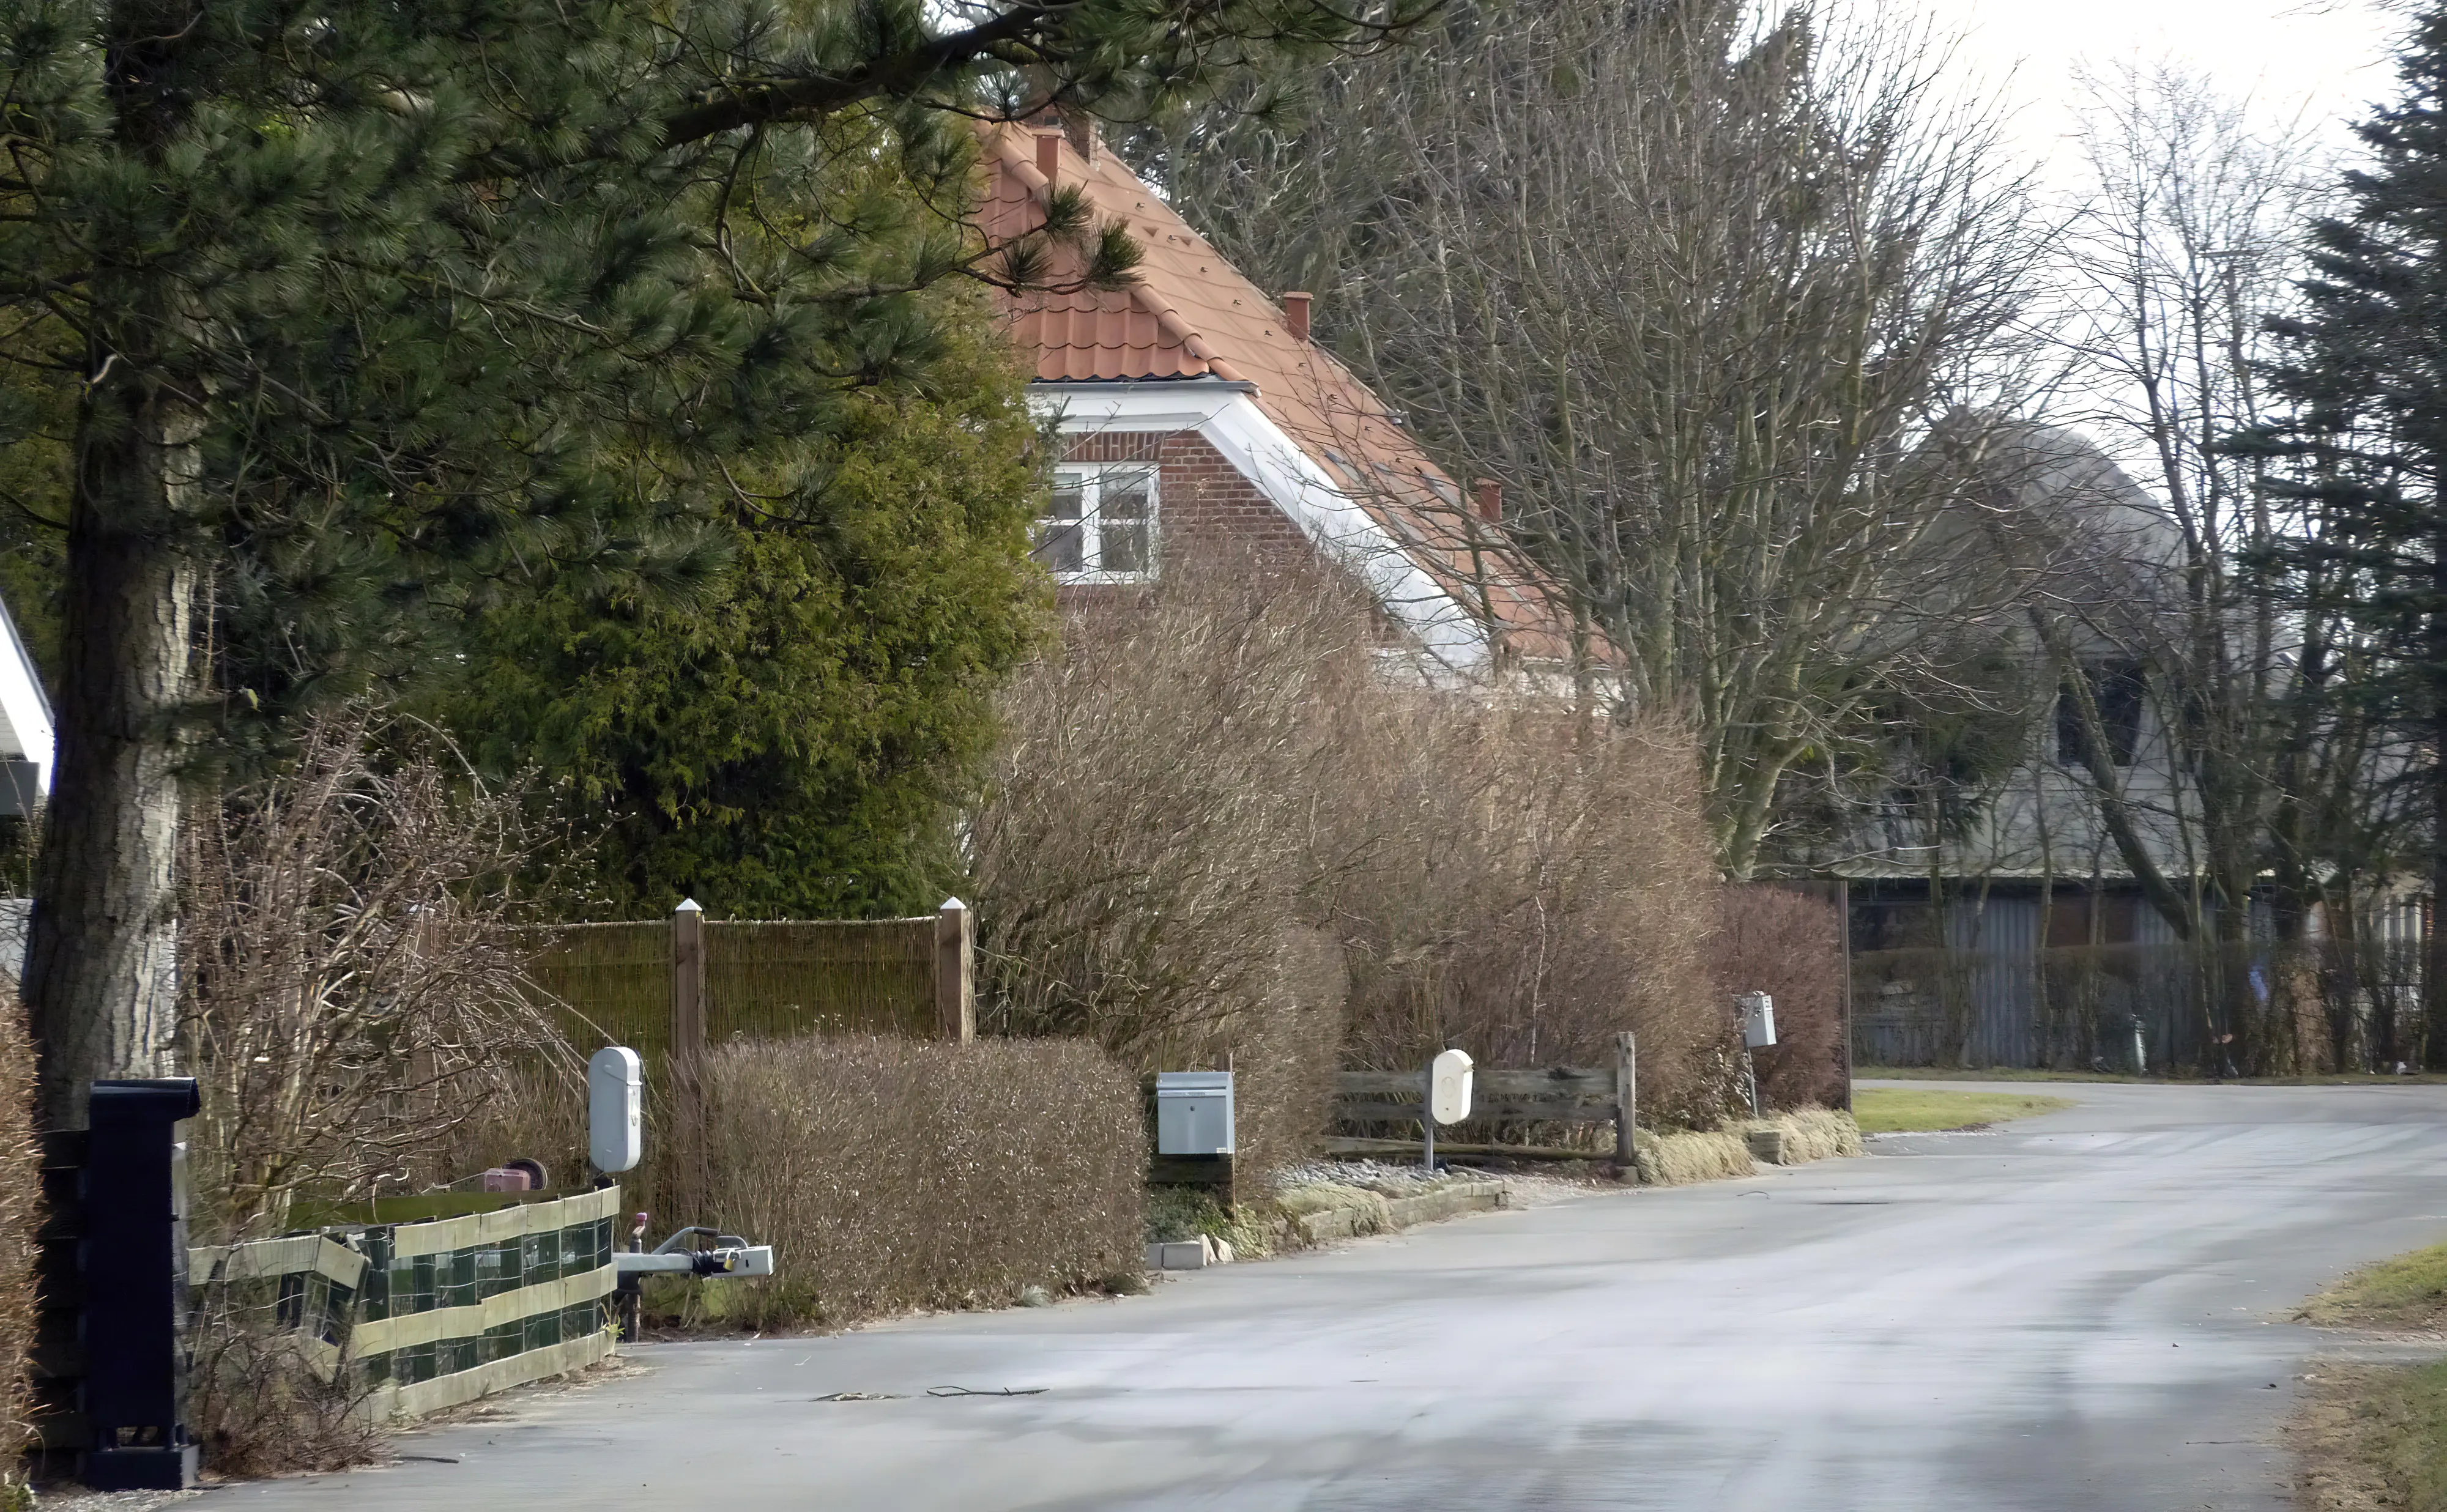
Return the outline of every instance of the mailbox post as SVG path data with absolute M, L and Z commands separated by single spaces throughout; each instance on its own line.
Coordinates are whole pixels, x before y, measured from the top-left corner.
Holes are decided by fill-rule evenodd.
M 1755 1119 L 1763 1116 L 1763 1106 L 1758 1090 L 1752 1052 L 1757 1049 L 1774 1047 L 1777 1042 L 1774 1025 L 1773 999 L 1769 993 L 1754 992 L 1738 995 L 1736 1002 L 1742 1017 L 1744 1037 L 1743 1068 Z
M 1432 1060 L 1428 1077 L 1428 1116 L 1423 1122 L 1425 1132 L 1424 1162 L 1431 1173 L 1434 1167 L 1434 1126 L 1458 1123 L 1468 1118 L 1472 1101 L 1473 1063 L 1465 1051 L 1450 1048 Z
M 82 1406 L 91 1435 L 80 1476 L 96 1490 L 186 1489 L 195 1485 L 199 1455 L 180 1417 L 185 1366 L 178 1324 L 186 1287 L 183 1182 L 177 1172 L 173 1125 L 199 1111 L 199 1085 L 191 1078 L 94 1082 L 91 1088 L 87 1156 L 81 1185 L 85 1223 L 80 1255 L 83 1287 L 81 1332 L 86 1359 Z

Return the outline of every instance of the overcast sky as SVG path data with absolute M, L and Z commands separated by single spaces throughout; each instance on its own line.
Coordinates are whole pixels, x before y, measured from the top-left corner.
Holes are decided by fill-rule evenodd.
M 2015 102 L 2014 134 L 2022 149 L 2034 158 L 2049 158 L 2074 127 L 2079 92 L 2072 80 L 2077 65 L 2110 66 L 2129 59 L 2149 65 L 2169 57 L 2212 77 L 2223 94 L 2249 97 L 2273 119 L 2304 110 L 2342 139 L 2341 123 L 2394 91 L 2384 51 L 2398 28 L 2398 18 L 2366 0 L 1923 0 L 1933 21 L 1964 35 L 1959 61 L 1963 76 L 2001 91 Z

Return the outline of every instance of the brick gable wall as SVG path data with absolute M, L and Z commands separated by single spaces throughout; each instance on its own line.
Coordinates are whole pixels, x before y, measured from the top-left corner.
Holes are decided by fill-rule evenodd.
M 1321 560 L 1313 544 L 1280 509 L 1196 431 L 1159 433 L 1112 432 L 1068 437 L 1062 461 L 1074 463 L 1154 463 L 1158 469 L 1158 558 L 1160 567 L 1167 553 L 1206 542 L 1252 551 L 1261 571 L 1269 565 Z M 1076 584 L 1057 588 L 1057 602 L 1068 609 L 1126 600 L 1139 589 L 1129 584 Z M 1377 643 L 1390 648 L 1403 643 L 1399 632 L 1379 607 L 1372 615 Z
M 1063 460 L 1072 463 L 1155 463 L 1158 468 L 1159 553 L 1182 544 L 1228 543 L 1254 550 L 1263 558 L 1297 559 L 1309 557 L 1314 549 L 1304 535 L 1270 500 L 1194 430 L 1161 434 L 1110 432 L 1069 437 Z

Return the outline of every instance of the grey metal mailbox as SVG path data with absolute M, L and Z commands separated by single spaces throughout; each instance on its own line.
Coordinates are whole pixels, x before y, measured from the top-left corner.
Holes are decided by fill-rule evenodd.
M 1207 1156 L 1234 1153 L 1234 1126 L 1232 1073 L 1228 1071 L 1159 1072 L 1156 1081 L 1158 1155 Z
M 1745 1048 L 1750 1049 L 1768 1048 L 1777 1045 L 1773 998 L 1768 993 L 1753 992 L 1739 995 L 1737 1001 L 1743 1014 Z

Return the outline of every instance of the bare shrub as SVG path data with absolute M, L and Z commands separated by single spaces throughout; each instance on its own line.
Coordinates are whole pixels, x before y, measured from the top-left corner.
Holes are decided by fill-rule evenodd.
M 516 902 L 507 883 L 525 855 L 516 801 L 480 785 L 437 744 L 393 729 L 396 756 L 376 756 L 377 715 L 361 708 L 317 720 L 303 731 L 294 759 L 264 781 L 228 793 L 217 812 L 196 821 L 190 839 L 182 928 L 185 1050 L 204 1093 L 195 1139 L 198 1229 L 206 1237 L 230 1239 L 280 1229 L 296 1193 L 350 1200 L 426 1178 L 458 1125 L 500 1088 L 512 1064 L 570 1057 L 560 1032 L 524 989 L 523 954 L 508 929 Z
M 370 1391 L 357 1378 L 361 1372 L 337 1363 L 335 1351 L 317 1362 L 319 1340 L 294 1328 L 277 1302 L 251 1295 L 255 1288 L 224 1285 L 208 1289 L 199 1326 L 190 1332 L 198 1344 L 191 1367 L 195 1389 L 195 1430 L 205 1460 L 221 1477 L 237 1479 L 344 1469 L 378 1459 L 385 1439 L 366 1406 Z
M 1301 929 L 1321 860 L 1318 823 L 1346 747 L 1338 729 L 1370 687 L 1368 604 L 1343 584 L 1209 560 L 1171 571 L 1161 590 L 1081 610 L 1067 622 L 1064 652 L 1026 671 L 1005 696 L 1007 731 L 975 825 L 982 1027 L 1003 1033 L 1085 1035 L 1139 1071 L 1233 1067 L 1243 1162 L 1262 1168 L 1293 1157 L 1322 1129 L 1339 1027 L 1339 975 L 1333 943 Z
M 0 996 L 0 1507 L 14 1506 L 25 1494 L 19 1456 L 29 1441 L 30 1359 L 37 1321 L 34 1276 L 37 1233 L 41 1218 L 40 1150 L 33 1117 L 34 1055 L 23 1007 L 11 993 Z
M 1446 1046 L 1460 1046 L 1485 1066 L 1611 1065 L 1616 1031 L 1638 1031 L 1644 1107 L 1668 1122 L 1711 1124 L 1726 1105 L 1728 1015 L 1712 1000 L 1704 955 L 1714 921 L 1714 872 L 1690 740 L 1664 722 L 1575 722 L 1565 710 L 1528 699 L 1468 699 L 1388 689 L 1345 767 L 1337 803 L 1349 861 L 1331 879 L 1324 904 L 1346 940 L 1352 983 L 1349 1055 L 1356 1066 L 1413 1068 Z
M 1770 883 L 1725 887 L 1720 901 L 1720 927 L 1713 948 L 1712 970 L 1717 998 L 1730 1004 L 1735 994 L 1761 991 L 1773 998 L 1778 1045 L 1753 1052 L 1760 1091 L 1767 1104 L 1777 1108 L 1836 1104 L 1844 1092 L 1845 1065 L 1843 1041 L 1844 921 L 1834 902 Z
M 1711 851 L 1689 738 L 1665 723 L 1577 720 L 1549 701 L 1493 689 L 1431 690 L 1378 675 L 1379 624 L 1356 588 L 1325 573 L 1194 555 L 1169 566 L 1161 587 L 1072 614 L 1062 653 L 1023 673 L 1005 703 L 1009 737 L 975 826 L 985 1022 L 1007 1032 L 1088 1034 L 1140 1070 L 1235 1065 L 1243 1162 L 1261 1170 L 1299 1155 L 1324 1127 L 1337 1064 L 1408 1068 L 1454 1044 L 1488 1065 L 1610 1064 L 1614 1032 L 1638 1030 L 1651 1106 L 1667 1119 L 1712 1123 L 1729 1107 L 1728 1014 L 1711 993 L 1704 949 L 1714 922 Z
M 992 1040 L 964 1045 L 889 1039 L 811 1038 L 776 1043 L 726 1045 L 710 1053 L 709 1221 L 776 1246 L 779 1275 L 768 1280 L 706 1282 L 691 1298 L 694 1313 L 761 1329 L 812 1323 L 834 1326 L 903 1308 L 1008 1305 L 1031 1285 L 1059 1293 L 1140 1270 L 1146 1134 L 1137 1081 L 1093 1046 L 1074 1041 Z
M 588 1095 L 583 1066 L 539 1058 L 497 1069 L 485 1098 L 466 1111 L 451 1132 L 440 1168 L 465 1174 L 501 1166 L 512 1159 L 535 1160 L 546 1169 L 549 1185 L 582 1186 L 587 1177 Z M 670 1140 L 669 1088 L 650 1076 L 646 1089 L 649 1114 L 641 1167 L 619 1176 L 628 1207 L 650 1206 L 658 1190 L 656 1159 Z

